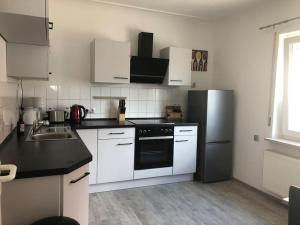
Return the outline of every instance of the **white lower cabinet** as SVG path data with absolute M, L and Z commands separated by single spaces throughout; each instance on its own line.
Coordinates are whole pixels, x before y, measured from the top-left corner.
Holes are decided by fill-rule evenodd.
M 92 155 L 93 157 L 92 162 L 90 162 L 89 167 L 90 174 L 89 179 L 89 184 L 96 184 L 97 182 L 97 151 L 98 153 L 97 144 L 97 129 L 80 129 L 82 130 L 77 130 L 77 132 L 81 139 L 84 143 Z
M 74 171 L 69 174 L 63 176 L 63 190 L 62 195 L 63 201 L 63 216 L 69 217 L 74 219 L 81 225 L 88 225 L 88 219 L 89 199 L 88 182 L 89 184 L 88 178 L 89 170 L 88 165 L 86 165 Z
M 47 217 L 56 216 L 65 216 L 70 217 L 78 221 L 80 225 L 88 225 L 88 206 L 89 202 L 88 181 L 88 163 L 70 173 L 65 175 L 49 176 L 23 179 L 19 179 L 3 184 L 3 190 L 1 198 L 2 219 L 3 225 L 29 225 L 36 221 Z
M 98 143 L 98 183 L 104 183 L 115 182 L 120 181 L 133 180 L 134 164 L 134 144 L 135 142 L 134 138 L 127 138 L 125 139 L 115 139 L 99 140 Z
M 196 172 L 196 168 L 197 148 L 197 136 L 175 136 L 174 139 L 174 152 L 173 175 L 188 174 Z

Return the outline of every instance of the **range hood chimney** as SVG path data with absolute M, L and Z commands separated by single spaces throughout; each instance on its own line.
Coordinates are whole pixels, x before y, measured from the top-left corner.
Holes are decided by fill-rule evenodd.
M 138 56 L 132 56 L 131 61 L 131 65 L 130 70 L 131 76 L 130 81 L 137 83 L 162 83 L 164 79 L 168 67 L 169 59 L 152 58 L 153 48 L 153 33 L 140 32 L 139 36 L 138 45 Z

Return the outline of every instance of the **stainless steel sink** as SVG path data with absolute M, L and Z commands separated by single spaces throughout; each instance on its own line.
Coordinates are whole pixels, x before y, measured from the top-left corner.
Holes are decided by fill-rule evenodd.
M 72 131 L 70 127 L 42 127 L 36 132 L 34 134 L 32 129 L 31 129 L 26 139 L 26 141 L 34 141 L 53 140 L 60 140 L 73 139 L 77 139 L 77 138 L 76 134 Z

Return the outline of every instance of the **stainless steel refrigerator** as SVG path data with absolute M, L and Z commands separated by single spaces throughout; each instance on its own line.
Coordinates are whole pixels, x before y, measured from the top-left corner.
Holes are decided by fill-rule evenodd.
M 232 175 L 232 151 L 233 129 L 234 98 L 232 90 L 206 90 L 202 91 L 188 91 L 188 122 L 199 122 L 198 133 L 198 143 L 197 166 L 197 170 L 195 176 L 195 180 L 202 180 L 204 183 L 220 181 L 231 179 Z

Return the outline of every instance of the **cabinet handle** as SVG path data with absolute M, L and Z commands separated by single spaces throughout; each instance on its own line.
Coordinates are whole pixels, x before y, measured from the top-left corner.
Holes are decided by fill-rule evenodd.
M 49 29 L 52 30 L 53 30 L 54 27 L 53 22 L 49 22 L 48 25 L 49 23 Z
M 180 132 L 192 132 L 192 130 L 180 130 Z
M 182 82 L 182 80 L 169 80 L 172 82 Z
M 124 132 L 121 132 L 117 133 L 108 133 L 108 135 L 121 135 L 126 134 Z
M 71 179 L 70 184 L 78 183 L 77 182 L 90 175 L 90 172 L 87 172 L 80 177 L 74 180 L 72 180 Z
M 127 80 L 129 78 L 125 77 L 113 77 L 116 79 L 120 79 Z
M 118 143 L 120 144 L 116 144 L 119 146 L 132 145 L 134 143 Z
M 188 140 L 177 140 L 174 142 L 188 142 Z

